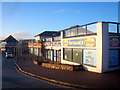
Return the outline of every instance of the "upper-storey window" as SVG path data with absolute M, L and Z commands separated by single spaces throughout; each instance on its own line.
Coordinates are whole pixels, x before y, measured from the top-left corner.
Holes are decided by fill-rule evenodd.
M 72 28 L 70 31 L 70 36 L 76 36 L 77 34 L 77 28 Z
M 120 33 L 120 24 L 118 24 L 118 30 L 119 32 L 117 33 Z
M 96 24 L 89 24 L 91 25 L 87 25 L 87 34 L 95 34 L 96 32 Z
M 86 26 L 81 26 L 83 27 L 78 27 L 78 35 L 85 35 L 86 33 Z
M 65 37 L 70 37 L 70 30 L 67 30 L 65 31 L 64 32 Z
M 71 37 L 75 36 L 84 35 L 96 34 L 97 33 L 96 30 L 97 32 L 96 27 L 96 23 L 92 24 L 91 24 L 78 27 L 72 28 L 69 29 L 64 31 L 64 37 Z
M 45 41 L 50 42 L 52 38 L 46 38 Z
M 59 36 L 55 37 L 53 37 L 53 41 L 58 41 L 62 38 Z
M 117 24 L 109 23 L 108 26 L 109 33 L 117 33 Z

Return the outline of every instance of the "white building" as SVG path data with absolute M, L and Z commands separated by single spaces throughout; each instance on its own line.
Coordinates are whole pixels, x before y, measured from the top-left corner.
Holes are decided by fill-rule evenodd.
M 83 65 L 83 68 L 86 70 L 99 73 L 105 72 L 113 70 L 120 69 L 120 23 L 112 22 L 94 22 L 96 23 L 92 23 L 80 26 L 75 26 L 68 28 L 64 30 L 58 31 L 61 33 L 57 36 L 53 36 L 48 38 L 45 38 L 49 40 L 45 42 L 44 43 L 46 50 L 45 54 L 46 58 L 51 60 L 52 61 L 61 62 L 59 63 L 66 64 L 79 65 Z M 59 39 L 60 40 L 56 40 L 54 39 L 55 37 Z M 30 45 L 29 47 L 31 47 Z M 36 47 L 38 47 L 37 45 Z

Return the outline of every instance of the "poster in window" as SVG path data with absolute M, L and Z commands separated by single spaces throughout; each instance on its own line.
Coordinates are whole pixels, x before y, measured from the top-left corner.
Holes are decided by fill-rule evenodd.
M 118 59 L 118 50 L 109 50 L 109 64 L 110 68 L 112 66 L 118 66 L 118 62 L 119 64 Z
M 96 66 L 96 50 L 90 50 L 84 49 L 83 52 L 83 64 L 91 65 L 92 66 Z

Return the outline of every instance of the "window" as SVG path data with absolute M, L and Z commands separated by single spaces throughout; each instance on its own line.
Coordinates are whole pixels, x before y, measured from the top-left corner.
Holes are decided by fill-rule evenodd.
M 41 56 L 41 48 L 38 48 L 38 56 Z
M 46 60 L 47 58 L 48 60 L 48 52 L 47 48 L 44 52 Z
M 71 62 L 72 58 L 72 49 L 64 49 L 64 59 L 66 60 L 70 60 Z
M 74 61 L 72 62 L 82 63 L 82 49 L 74 49 L 70 48 L 72 49 L 66 49 L 65 47 L 64 52 L 64 59 L 67 60 Z
M 78 35 L 85 35 L 86 33 L 86 26 L 82 26 L 84 27 L 78 27 Z
M 65 33 L 65 37 L 70 37 L 70 30 L 66 30 Z
M 116 49 L 110 49 L 109 52 L 109 67 L 118 66 L 119 64 L 119 51 Z
M 77 34 L 77 28 L 75 28 L 71 29 L 70 37 L 71 36 L 76 36 Z
M 120 33 L 120 24 L 118 24 L 118 33 Z
M 34 48 L 34 53 L 37 57 L 38 55 L 38 49 L 36 48 Z
M 73 61 L 77 62 L 82 63 L 82 49 L 73 49 Z
M 57 37 L 53 37 L 54 41 L 58 41 L 62 38 L 59 36 Z
M 45 38 L 47 39 L 45 40 L 50 42 L 52 38 Z
M 117 24 L 115 24 L 109 23 L 108 26 L 110 34 L 111 33 L 117 33 Z
M 96 66 L 96 61 L 97 57 L 96 59 L 97 54 L 96 56 L 96 50 L 89 50 L 91 49 L 87 50 L 89 49 L 84 49 L 83 52 L 83 64 L 91 65 L 92 66 Z
M 87 34 L 92 34 L 96 33 L 96 24 L 90 24 L 92 25 L 87 25 Z
M 51 59 L 51 50 L 48 50 L 48 59 Z

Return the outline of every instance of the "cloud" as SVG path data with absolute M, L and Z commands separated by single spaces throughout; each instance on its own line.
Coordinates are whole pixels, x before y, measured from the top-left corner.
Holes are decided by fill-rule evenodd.
M 62 9 L 54 11 L 54 13 L 61 13 L 68 12 L 68 10 L 66 9 Z
M 57 13 L 66 13 L 70 12 L 75 13 L 80 13 L 81 11 L 80 10 L 76 10 L 64 9 L 60 9 L 52 12 Z
M 33 39 L 34 38 L 34 34 L 29 32 L 19 31 L 17 31 L 11 34 L 12 35 L 17 39 L 19 40 L 20 39 Z
M 81 11 L 79 10 L 74 10 L 73 12 L 77 13 L 81 13 Z

